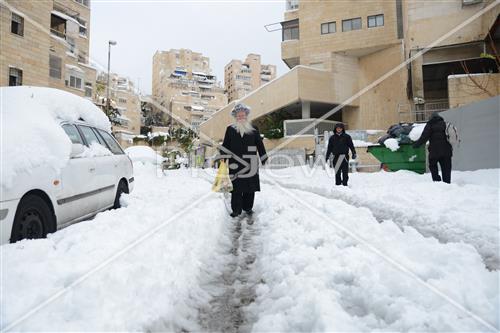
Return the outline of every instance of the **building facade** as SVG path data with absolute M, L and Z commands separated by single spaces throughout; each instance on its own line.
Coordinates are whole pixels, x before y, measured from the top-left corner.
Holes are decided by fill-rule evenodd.
M 140 134 L 141 122 L 141 101 L 133 82 L 129 78 L 121 76 L 115 73 L 111 73 L 109 85 L 109 105 L 116 113 L 110 117 L 112 124 L 112 132 L 122 145 L 128 146 L 133 137 Z M 106 101 L 107 91 L 107 73 L 102 72 L 98 75 L 96 84 L 98 92 L 97 95 L 97 104 L 106 112 L 107 105 Z
M 210 118 L 212 114 L 227 104 L 227 98 L 222 87 L 217 81 L 216 76 L 211 74 L 209 58 L 187 49 L 174 50 L 166 51 L 157 51 L 153 57 L 152 91 L 154 100 L 158 103 L 157 107 L 162 108 L 169 113 L 174 122 L 183 125 L 188 124 L 196 131 L 201 123 Z
M 276 65 L 267 65 L 261 64 L 261 56 L 257 54 L 249 54 L 244 61 L 238 60 L 233 60 L 226 65 L 224 69 L 225 76 L 224 79 L 225 90 L 227 94 L 229 102 L 240 99 L 252 91 L 276 78 Z
M 7 0 L 0 4 L 0 86 L 30 85 L 56 88 L 68 91 L 83 97 L 93 99 L 95 95 L 96 70 L 89 63 L 90 17 L 90 5 L 89 0 L 62 0 L 40 1 Z
M 451 97 L 457 100 L 457 94 L 453 90 L 460 84 L 449 84 L 448 76 L 459 75 L 484 77 L 486 95 L 497 94 L 498 89 L 492 87 L 498 82 L 498 51 L 500 47 L 499 5 L 491 0 L 420 1 L 413 0 L 359 1 L 306 1 L 288 0 L 281 27 L 282 33 L 281 52 L 283 60 L 291 70 L 267 85 L 243 97 L 242 101 L 253 108 L 253 122 L 264 127 L 276 116 L 282 122 L 301 119 L 304 126 L 315 125 L 318 118 L 331 121 L 343 121 L 349 130 L 386 130 L 390 125 L 403 121 L 425 121 L 432 112 L 448 109 Z M 225 127 L 232 121 L 229 113 L 232 106 L 228 105 L 202 125 L 201 131 L 217 142 L 223 137 Z M 298 128 L 293 132 L 284 134 L 287 145 L 295 144 L 297 137 L 305 134 Z M 305 137 L 308 147 L 314 150 L 314 141 Z M 468 91 L 460 87 L 462 93 Z

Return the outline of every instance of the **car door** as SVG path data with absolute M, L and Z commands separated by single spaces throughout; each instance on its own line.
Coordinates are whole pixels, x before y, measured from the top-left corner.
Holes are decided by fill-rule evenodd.
M 56 199 L 58 207 L 57 211 L 58 227 L 62 227 L 69 222 L 78 219 L 95 211 L 95 204 L 92 199 L 92 195 L 97 189 L 97 184 L 94 177 L 95 169 L 95 163 L 93 159 L 82 154 L 81 156 L 71 156 L 67 164 L 61 171 L 61 183 L 60 190 L 56 195 Z M 82 138 L 74 124 L 63 124 L 62 127 L 70 139 L 73 144 L 79 144 L 84 145 Z
M 78 124 L 77 126 L 85 139 L 89 147 L 94 144 L 98 144 L 107 149 L 107 154 L 101 154 L 99 152 L 92 157 L 95 163 L 95 180 L 98 184 L 97 189 L 93 199 L 95 203 L 96 211 L 108 208 L 113 205 L 116 189 L 116 185 L 118 181 L 116 170 L 116 160 L 104 141 L 96 132 L 92 127 Z
M 132 176 L 132 166 L 131 162 L 128 157 L 118 143 L 112 136 L 111 134 L 105 131 L 100 129 L 95 130 L 107 145 L 108 149 L 113 153 L 115 163 L 113 171 L 115 175 L 117 183 L 118 183 L 120 179 L 125 178 L 130 191 L 130 183 Z M 115 197 L 113 195 L 113 202 Z

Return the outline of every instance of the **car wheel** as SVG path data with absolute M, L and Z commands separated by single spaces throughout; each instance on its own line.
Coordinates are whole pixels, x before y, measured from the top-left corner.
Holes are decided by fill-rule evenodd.
M 34 195 L 26 195 L 21 201 L 16 212 L 10 238 L 11 243 L 24 239 L 29 239 L 44 238 L 47 234 L 48 226 L 52 225 L 53 215 L 50 208 L 44 200 L 38 196 Z
M 113 209 L 116 209 L 121 208 L 120 202 L 120 198 L 123 193 L 129 193 L 127 183 L 123 180 L 121 180 L 118 185 L 118 186 L 115 198 L 114 203 Z

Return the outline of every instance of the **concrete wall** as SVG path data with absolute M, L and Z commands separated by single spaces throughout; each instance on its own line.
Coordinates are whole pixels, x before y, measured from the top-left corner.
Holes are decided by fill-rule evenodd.
M 461 107 L 442 112 L 441 115 L 447 121 L 452 123 L 458 128 L 461 141 L 460 146 L 454 149 L 453 164 L 453 170 L 473 170 L 491 168 L 500 168 L 500 96 L 487 99 Z
M 455 76 L 448 76 L 448 92 L 450 108 L 456 108 L 470 103 L 500 95 L 500 73 L 488 74 L 479 74 Z

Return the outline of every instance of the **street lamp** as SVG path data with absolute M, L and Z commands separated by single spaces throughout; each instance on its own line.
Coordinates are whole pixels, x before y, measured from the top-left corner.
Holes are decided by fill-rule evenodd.
M 117 44 L 117 42 L 112 40 L 109 40 L 108 43 L 108 58 L 107 77 L 107 84 L 106 103 L 106 109 L 108 117 L 110 114 L 110 102 L 109 98 L 110 82 L 110 54 L 112 44 L 113 46 Z

